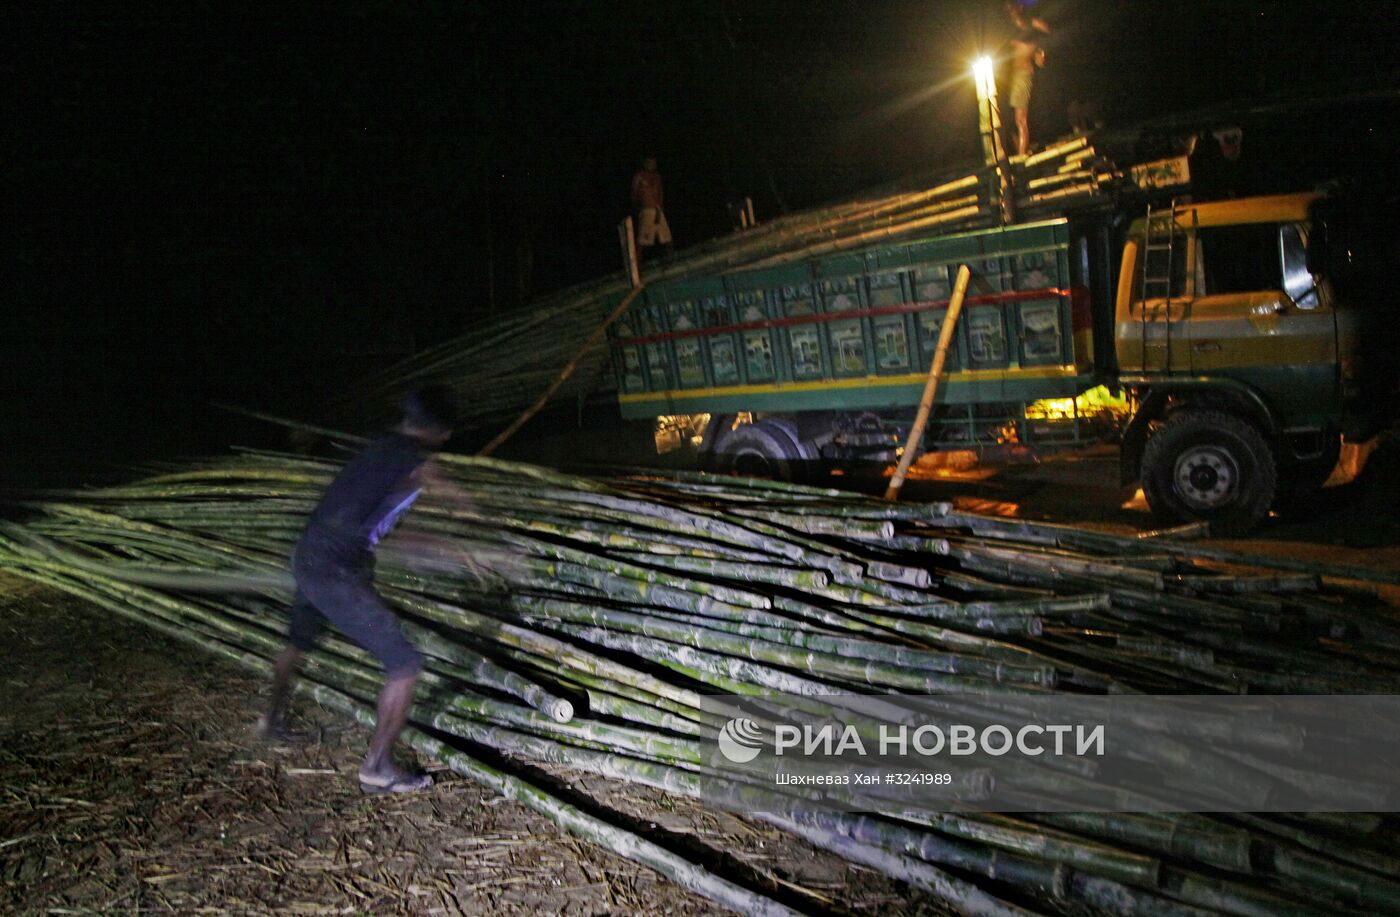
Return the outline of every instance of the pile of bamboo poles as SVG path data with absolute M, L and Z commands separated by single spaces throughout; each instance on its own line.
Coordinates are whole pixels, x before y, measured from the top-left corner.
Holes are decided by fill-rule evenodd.
M 619 273 L 546 296 L 517 311 L 476 323 L 459 336 L 410 357 L 345 389 L 328 411 L 338 425 L 368 428 L 393 418 L 398 393 L 429 380 L 454 387 L 465 410 L 464 429 L 497 424 L 514 416 L 547 386 L 628 291 L 628 281 Z M 929 235 L 994 225 L 999 209 L 991 195 L 998 182 L 990 169 L 983 169 L 915 190 L 873 192 L 835 205 L 788 215 L 722 238 L 688 248 L 673 259 L 644 267 L 642 279 L 648 284 L 789 263 L 920 234 Z M 1075 138 L 1008 166 L 1017 180 L 1016 211 L 1025 218 L 1042 218 L 1096 197 L 1113 172 L 1102 167 L 1100 156 L 1084 138 Z M 557 394 L 562 404 L 611 395 L 616 388 L 606 347 L 596 347 Z
M 686 887 L 744 913 L 779 914 L 790 909 L 471 757 L 473 744 L 735 807 L 974 914 L 1079 913 L 1262 915 L 1389 912 L 1400 908 L 1400 859 L 1393 854 L 1394 825 L 1378 817 L 1157 814 L 967 814 L 912 812 L 897 804 L 863 816 L 800 806 L 798 797 L 713 767 L 713 738 L 735 709 L 723 699 L 774 691 L 798 694 L 1048 693 L 1400 693 L 1400 623 L 1390 609 L 1330 576 L 1357 573 L 1294 562 L 1292 571 L 1219 573 L 1192 561 L 1203 549 L 1167 534 L 1144 539 L 960 513 L 945 504 L 895 505 L 829 490 L 687 473 L 600 481 L 509 462 L 444 455 L 444 463 L 472 504 L 419 500 L 410 525 L 479 558 L 487 576 L 449 561 L 409 564 L 385 543 L 377 581 L 429 661 L 408 740 L 421 750 L 537 809 L 582 836 L 657 869 Z M 65 590 L 245 665 L 263 669 L 282 644 L 289 587 L 286 558 L 335 463 L 303 457 L 251 451 L 123 486 L 35 495 L 26 523 L 0 523 L 0 568 Z M 308 662 L 306 686 L 321 703 L 367 720 L 380 680 L 372 658 L 332 633 Z
M 1117 171 L 1101 150 L 1096 149 L 1087 136 L 1078 136 L 1051 146 L 1029 156 L 1015 164 L 1015 210 L 1020 218 L 1040 218 L 1052 214 L 1056 208 L 1072 208 L 1123 180 L 1122 174 Z

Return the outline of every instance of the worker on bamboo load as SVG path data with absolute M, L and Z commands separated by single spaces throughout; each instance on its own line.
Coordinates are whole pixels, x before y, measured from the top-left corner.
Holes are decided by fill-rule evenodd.
M 1045 49 L 1040 44 L 1040 35 L 1051 33 L 1049 28 L 1042 18 L 1028 16 L 1020 0 L 1007 0 L 1005 8 L 1016 31 L 1010 42 L 1011 60 L 1011 74 L 1009 94 L 1009 103 L 1014 112 L 1017 135 L 1016 150 L 1019 156 L 1027 156 L 1030 149 L 1029 108 L 1036 69 L 1045 66 Z
M 404 637 L 397 617 L 388 609 L 373 587 L 374 551 L 426 487 L 465 499 L 445 481 L 429 458 L 429 450 L 442 446 L 450 437 L 455 416 L 447 389 L 429 386 L 406 397 L 402 420 L 393 431 L 374 440 L 339 471 L 317 504 L 293 553 L 292 568 L 298 589 L 291 609 L 289 644 L 275 660 L 270 707 L 258 728 L 269 739 L 296 739 L 286 728 L 285 713 L 300 658 L 314 647 L 325 617 L 358 646 L 373 654 L 383 666 L 386 680 L 379 696 L 375 728 L 358 779 L 366 793 L 416 791 L 432 785 L 431 776 L 402 769 L 392 761 L 392 750 L 408 716 L 423 663 L 419 651 Z M 441 551 L 443 546 L 415 534 L 416 549 Z
M 645 258 L 654 253 L 659 244 L 668 256 L 673 250 L 671 233 L 664 211 L 664 192 L 662 180 L 655 157 L 649 156 L 643 160 L 642 167 L 633 176 L 631 188 L 631 200 L 636 216 L 638 250 L 641 257 Z

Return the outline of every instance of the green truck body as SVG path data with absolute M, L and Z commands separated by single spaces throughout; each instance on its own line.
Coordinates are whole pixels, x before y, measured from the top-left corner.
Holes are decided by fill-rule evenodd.
M 957 328 L 940 401 L 949 404 L 1014 402 L 1073 396 L 1094 384 L 1089 318 L 1082 302 L 1077 315 L 1070 274 L 1068 220 L 1060 220 L 895 243 L 794 263 L 648 287 L 612 331 L 621 409 L 629 419 L 695 413 L 895 410 L 918 402 L 958 265 L 973 264 L 977 279 Z

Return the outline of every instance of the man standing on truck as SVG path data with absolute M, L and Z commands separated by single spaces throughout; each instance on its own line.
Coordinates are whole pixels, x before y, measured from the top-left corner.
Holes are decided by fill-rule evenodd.
M 640 255 L 645 258 L 659 243 L 668 255 L 672 253 L 672 237 L 664 212 L 664 193 L 662 179 L 654 156 L 648 156 L 643 160 L 642 167 L 633 176 L 631 188 L 631 201 L 637 218 L 637 241 Z
M 1045 64 L 1045 51 L 1039 42 L 1039 34 L 1050 34 L 1049 28 L 1042 18 L 1028 16 L 1022 7 L 1021 0 L 1006 0 L 1005 8 L 1016 32 L 1011 41 L 1011 76 L 1008 102 L 1014 111 L 1017 133 L 1017 155 L 1026 156 L 1030 151 L 1029 107 L 1035 72 Z
M 291 738 L 285 727 L 285 714 L 299 660 L 314 647 L 324 618 L 329 620 L 347 637 L 378 659 L 387 677 L 378 699 L 376 726 L 358 778 L 365 793 L 411 792 L 431 786 L 430 775 L 405 771 L 392 763 L 392 750 L 409 714 L 423 657 L 403 635 L 399 622 L 373 588 L 374 551 L 425 488 L 456 490 L 440 478 L 427 453 L 449 440 L 455 417 L 447 389 L 433 385 L 406 397 L 402 420 L 393 431 L 374 440 L 339 472 L 318 502 L 294 551 L 292 564 L 297 590 L 291 613 L 288 645 L 275 661 L 269 711 L 258 723 L 262 736 L 275 740 Z M 467 557 L 460 560 L 476 568 Z

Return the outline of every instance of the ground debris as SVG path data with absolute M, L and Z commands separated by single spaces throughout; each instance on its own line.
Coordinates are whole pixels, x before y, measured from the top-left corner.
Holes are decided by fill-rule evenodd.
M 0 713 L 0 914 L 145 913 L 420 914 L 701 915 L 722 911 L 638 865 L 575 839 L 532 812 L 439 769 L 433 790 L 410 797 L 366 799 L 353 782 L 364 734 L 319 708 L 303 708 L 304 727 L 323 741 L 296 749 L 270 749 L 253 743 L 250 732 L 263 686 L 257 679 L 85 603 L 49 590 L 24 588 L 0 573 L 0 644 L 12 701 Z M 589 803 L 633 818 L 655 840 L 706 856 L 758 887 L 780 888 L 841 914 L 945 914 L 936 904 L 872 873 L 853 882 L 849 864 L 765 825 L 640 787 L 524 760 L 518 764 Z

